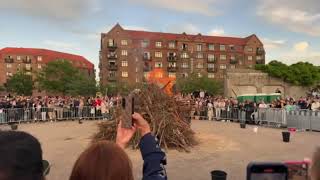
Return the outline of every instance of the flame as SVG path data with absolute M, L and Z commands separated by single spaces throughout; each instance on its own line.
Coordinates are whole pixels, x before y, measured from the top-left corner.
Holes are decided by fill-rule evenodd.
M 172 89 L 175 83 L 176 78 L 174 77 L 169 77 L 165 76 L 163 69 L 159 68 L 155 68 L 155 69 L 149 72 L 149 74 L 146 79 L 147 79 L 148 82 L 157 84 L 161 88 L 163 89 L 165 93 L 171 96 L 173 95 L 173 91 Z

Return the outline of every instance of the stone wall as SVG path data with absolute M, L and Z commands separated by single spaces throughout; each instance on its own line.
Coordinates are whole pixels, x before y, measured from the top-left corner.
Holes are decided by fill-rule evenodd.
M 290 96 L 291 97 L 298 98 L 302 96 L 305 96 L 308 89 L 307 87 L 295 86 L 291 84 L 285 82 L 279 79 L 271 77 L 266 73 L 250 69 L 238 69 L 226 72 L 226 77 L 224 81 L 224 95 L 228 97 L 235 97 L 238 95 L 246 94 L 265 93 L 275 93 L 276 89 L 279 89 L 284 97 Z

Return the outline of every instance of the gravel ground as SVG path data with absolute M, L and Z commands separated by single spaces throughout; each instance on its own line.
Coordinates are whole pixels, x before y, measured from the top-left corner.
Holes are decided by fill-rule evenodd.
M 210 180 L 210 170 L 219 169 L 227 171 L 229 180 L 240 180 L 245 178 L 246 165 L 251 161 L 273 161 L 302 160 L 307 157 L 311 157 L 316 146 L 320 146 L 320 132 L 297 132 L 292 135 L 290 143 L 282 143 L 281 129 L 276 129 L 259 127 L 257 134 L 253 130 L 253 126 L 249 126 L 245 129 L 240 129 L 237 123 L 198 121 L 192 121 L 192 126 L 200 143 L 197 147 L 193 148 L 190 153 L 179 152 L 172 150 L 167 152 L 168 163 L 167 168 L 169 179 L 178 180 Z M 41 123 L 43 124 L 23 124 L 19 125 L 19 129 L 30 133 L 38 138 L 42 145 L 45 159 L 49 160 L 52 165 L 51 171 L 48 180 L 67 180 L 69 176 L 74 162 L 79 155 L 89 144 L 91 135 L 97 130 L 96 121 L 87 121 L 82 124 L 75 122 Z M 142 167 L 142 160 L 139 151 L 127 150 L 130 158 L 133 163 L 133 170 L 135 175 L 135 179 L 141 179 Z M 9 127 L 2 126 L 1 129 L 5 129 Z

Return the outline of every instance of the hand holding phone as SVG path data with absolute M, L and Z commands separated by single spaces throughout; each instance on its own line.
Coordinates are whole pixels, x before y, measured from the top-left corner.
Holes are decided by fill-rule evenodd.
M 132 94 L 131 94 L 126 97 L 122 99 L 122 127 L 125 128 L 131 128 L 133 124 L 132 117 L 132 116 L 134 113 L 134 98 Z

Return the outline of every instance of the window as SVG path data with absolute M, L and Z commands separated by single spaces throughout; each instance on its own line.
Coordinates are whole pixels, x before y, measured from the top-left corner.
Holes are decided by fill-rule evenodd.
M 256 56 L 256 60 L 262 60 L 262 56 Z
M 31 68 L 31 64 L 26 64 L 25 66 L 27 70 L 30 70 Z
M 203 63 L 197 63 L 196 68 L 200 68 L 198 69 L 203 68 Z
M 252 56 L 248 56 L 248 61 L 252 61 L 253 59 L 253 57 Z
M 208 78 L 214 78 L 214 73 L 208 73 Z
M 235 60 L 235 55 L 231 55 L 230 58 L 231 60 Z
M 182 64 L 182 68 L 188 68 L 188 63 L 187 62 L 183 62 Z
M 12 68 L 12 64 L 6 64 L 7 69 L 8 68 Z
M 176 67 L 176 62 L 170 62 L 168 65 L 168 67 Z
M 21 60 L 21 56 L 17 56 L 17 60 L 20 61 Z
M 150 57 L 150 52 L 144 52 L 143 57 L 145 60 L 150 60 L 151 56 Z
M 38 69 L 42 69 L 42 65 L 40 64 L 38 64 Z
M 220 45 L 220 51 L 225 51 L 225 45 Z
M 221 64 L 220 67 L 220 69 L 226 69 L 226 65 L 225 64 Z
M 162 52 L 155 52 L 155 57 L 160 58 L 162 58 Z
M 122 77 L 126 77 L 124 78 L 128 77 L 128 72 L 124 71 L 122 73 Z
M 126 40 L 121 40 L 121 45 L 125 46 L 128 45 L 128 41 Z
M 230 69 L 235 69 L 237 67 L 234 65 L 230 65 Z
M 169 42 L 169 47 L 170 49 L 174 49 L 175 47 L 175 42 Z
M 230 50 L 233 51 L 235 50 L 235 46 L 233 45 L 229 45 Z
M 203 58 L 203 54 L 202 53 L 198 53 L 196 56 L 196 58 L 201 59 Z
M 108 46 L 112 47 L 112 46 L 116 45 L 115 44 L 113 39 L 109 39 L 108 42 Z
M 187 50 L 188 49 L 188 45 L 186 44 L 182 44 L 182 50 Z
M 169 72 L 168 75 L 169 78 L 176 78 L 176 73 Z
M 37 59 L 38 62 L 41 62 L 42 60 L 42 56 L 38 56 Z
M 253 48 L 252 47 L 248 47 L 246 48 L 248 52 L 252 52 L 253 50 Z
M 198 51 L 202 51 L 202 44 L 197 44 L 197 46 L 196 50 Z
M 181 58 L 185 59 L 189 58 L 189 55 L 185 52 L 184 51 L 181 55 Z
M 122 56 L 127 56 L 128 55 L 128 51 L 126 50 L 122 50 L 121 53 Z
M 180 75 L 184 78 L 188 77 L 188 73 L 183 73 Z
M 122 67 L 127 67 L 128 65 L 128 61 L 122 61 L 121 64 Z
M 156 62 L 155 64 L 155 68 L 162 68 L 162 62 Z
M 28 75 L 31 75 L 31 72 L 27 72 L 24 74 Z
M 137 73 L 139 70 L 138 66 L 137 68 L 136 66 L 135 72 Z
M 220 55 L 220 60 L 226 60 L 227 59 L 226 55 Z
M 156 73 L 155 77 L 156 75 L 156 78 L 162 78 L 163 77 L 163 73 L 161 72 L 157 72 L 159 73 Z
M 174 52 L 168 52 L 168 57 L 176 57 L 176 53 Z
M 149 45 L 149 41 L 145 40 L 144 39 L 141 43 L 142 48 L 147 48 Z
M 138 77 L 136 77 L 136 83 L 140 82 L 139 81 Z
M 156 42 L 155 44 L 157 48 L 161 48 L 162 46 L 162 42 Z
M 213 63 L 209 63 L 208 66 L 208 68 L 214 68 L 214 64 Z
M 12 73 L 11 72 L 7 72 L 6 75 L 11 77 L 12 75 Z
M 212 62 L 216 59 L 215 58 L 214 54 L 208 54 L 208 61 Z
M 208 47 L 209 50 L 212 51 L 214 50 L 214 44 L 209 44 Z
M 197 75 L 200 79 L 202 76 L 202 74 L 201 73 L 197 73 Z

